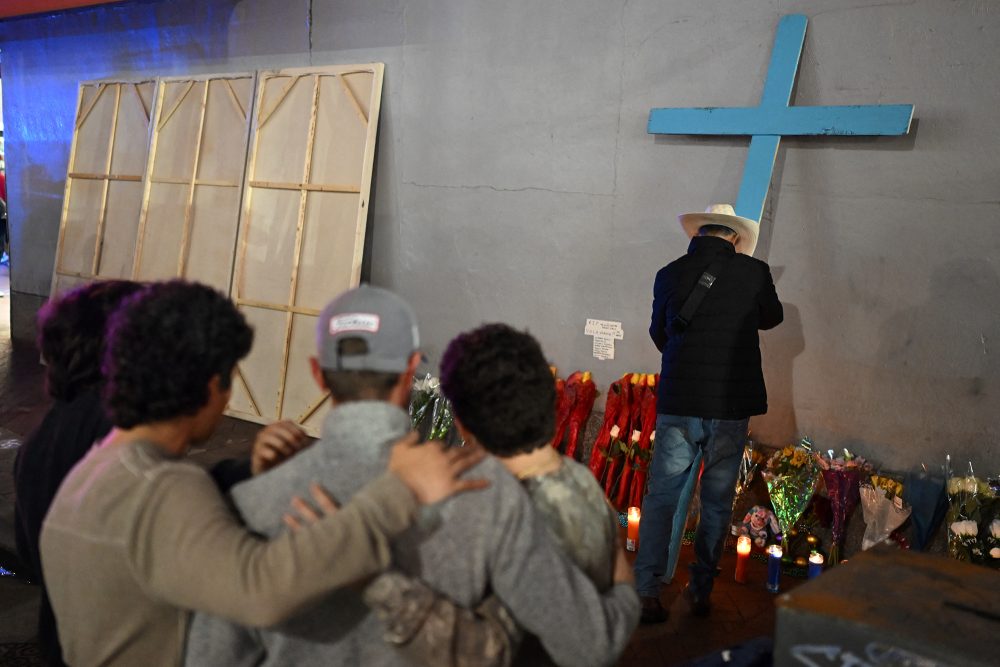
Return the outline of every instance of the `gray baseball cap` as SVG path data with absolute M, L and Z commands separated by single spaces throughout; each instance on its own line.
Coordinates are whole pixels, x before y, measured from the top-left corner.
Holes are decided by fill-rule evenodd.
M 327 305 L 319 317 L 318 326 L 318 358 L 321 367 L 328 370 L 358 370 L 401 373 L 406 370 L 411 356 L 419 347 L 419 333 L 415 315 L 411 307 L 399 296 L 387 290 L 369 285 L 364 285 L 343 293 Z M 340 341 L 350 338 L 361 339 L 367 344 L 367 350 L 359 354 L 340 354 Z

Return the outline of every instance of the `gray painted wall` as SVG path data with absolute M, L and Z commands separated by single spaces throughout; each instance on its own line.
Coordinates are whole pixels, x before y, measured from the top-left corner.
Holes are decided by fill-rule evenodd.
M 386 63 L 371 247 L 372 281 L 401 292 L 418 309 L 432 364 L 452 335 L 484 321 L 503 320 L 533 331 L 562 371 L 590 368 L 602 388 L 625 371 L 656 371 L 659 359 L 646 334 L 652 275 L 687 247 L 674 215 L 735 199 L 747 143 L 740 139 L 655 138 L 644 133 L 648 110 L 657 106 L 753 105 L 759 98 L 778 17 L 798 11 L 811 17 L 794 102 L 798 104 L 914 103 L 918 124 L 910 138 L 802 139 L 784 141 L 756 255 L 772 264 L 787 322 L 762 338 L 772 410 L 751 425 L 762 441 L 780 444 L 797 434 L 810 434 L 822 447 L 850 446 L 893 469 L 970 457 L 982 473 L 1000 469 L 996 402 L 1000 386 L 1000 273 L 995 263 L 1000 239 L 1000 130 L 1000 12 L 984 0 L 630 1 L 315 0 L 148 1 L 0 23 L 11 213 L 14 229 L 13 289 L 26 296 L 48 291 L 78 79 L 379 60 Z M 620 320 L 626 330 L 614 361 L 595 361 L 583 327 L 586 317 Z

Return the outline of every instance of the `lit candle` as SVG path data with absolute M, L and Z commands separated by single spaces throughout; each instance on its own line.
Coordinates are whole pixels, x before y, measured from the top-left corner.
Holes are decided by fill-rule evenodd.
M 735 572 L 735 581 L 739 583 L 746 583 L 746 576 L 745 572 L 746 566 L 751 550 L 751 541 L 749 536 L 743 535 L 738 538 L 736 550 L 737 550 L 737 560 Z
M 812 551 L 809 557 L 808 576 L 811 579 L 820 575 L 823 569 L 824 558 L 822 554 L 816 551 Z
M 783 552 L 781 546 L 777 545 L 771 545 L 768 549 L 768 567 L 767 590 L 773 593 L 777 593 L 779 589 L 779 585 L 781 570 Z
M 640 508 L 632 506 L 628 508 L 627 518 L 628 518 L 626 549 L 630 551 L 636 551 L 639 534 L 639 528 L 641 513 Z

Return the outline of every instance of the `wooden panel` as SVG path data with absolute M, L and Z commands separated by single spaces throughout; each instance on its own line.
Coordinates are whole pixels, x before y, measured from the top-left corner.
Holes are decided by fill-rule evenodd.
M 161 81 L 159 86 L 161 99 L 158 101 L 154 133 L 156 145 L 152 152 L 151 168 L 153 178 L 175 178 L 189 180 L 191 175 L 200 116 L 200 91 L 195 91 L 196 81 Z
M 242 189 L 249 127 L 249 117 L 253 100 L 254 78 L 244 78 L 210 80 L 199 173 L 199 179 L 234 183 Z
M 111 135 L 115 109 L 115 96 L 114 87 L 104 84 L 94 86 L 82 86 L 81 106 L 78 110 L 76 130 L 77 158 L 72 171 L 87 173 L 102 173 L 106 169 L 109 141 Z
M 281 76 L 261 77 L 263 96 L 257 106 L 263 105 L 258 114 L 257 141 L 256 154 L 261 157 L 255 165 L 254 180 L 273 182 L 301 182 L 309 138 L 310 119 L 312 110 L 315 76 Z
M 62 241 L 59 248 L 62 260 L 55 273 L 69 273 L 90 275 L 92 269 L 98 222 L 97 218 L 105 190 L 105 182 L 98 180 L 79 180 L 72 184 L 71 198 L 65 205 L 62 227 Z
M 147 156 L 149 133 L 149 114 L 154 92 L 153 81 L 103 81 L 82 83 L 79 88 L 77 111 L 69 159 L 52 286 L 53 292 L 64 289 L 67 283 L 98 278 L 128 277 L 131 273 L 143 170 Z
M 177 250 L 180 246 L 183 227 L 182 223 L 188 186 L 184 184 L 159 184 L 148 192 L 144 213 L 145 217 L 144 233 L 141 244 L 142 252 L 136 255 L 139 261 L 134 274 L 144 280 L 162 280 L 171 278 L 176 275 L 178 260 Z
M 161 79 L 158 85 L 159 94 L 154 112 L 150 155 L 146 170 L 144 202 L 140 213 L 139 232 L 133 275 L 137 279 L 158 279 L 180 277 L 209 284 L 224 292 L 230 292 L 249 128 L 249 116 L 253 99 L 254 74 Z
M 239 275 L 241 280 L 240 293 L 250 295 L 256 300 L 279 304 L 287 303 L 294 266 L 296 243 L 296 221 L 300 200 L 300 193 L 291 191 L 261 189 L 254 194 L 253 213 L 245 219 L 242 231 L 244 241 L 243 256 L 243 268 Z
M 268 369 L 265 379 L 278 378 L 275 417 L 306 421 L 307 431 L 317 434 L 323 395 L 312 381 L 306 361 L 315 349 L 314 329 L 317 312 L 338 293 L 359 283 L 383 72 L 382 64 L 368 64 L 259 73 L 232 294 L 249 318 L 267 318 L 266 344 L 257 344 L 244 364 L 246 381 L 252 395 L 272 397 L 273 387 L 267 383 L 258 387 L 260 369 Z M 284 326 L 276 332 L 277 320 Z
M 354 194 L 313 192 L 308 194 L 301 258 L 299 263 L 308 269 L 300 272 L 296 301 L 296 305 L 321 311 L 333 296 L 355 285 L 362 257 L 364 228 L 357 224 L 358 199 L 360 195 Z M 331 250 L 353 248 L 355 253 Z
M 309 357 L 315 355 L 317 316 L 297 314 L 292 317 L 291 342 L 285 381 L 284 416 L 306 426 L 311 426 L 316 433 L 321 426 L 322 417 L 330 410 L 326 392 L 320 392 L 309 371 Z
M 128 279 L 132 274 L 133 257 L 142 191 L 141 182 L 109 182 L 106 206 L 106 216 L 101 257 L 97 273 L 99 277 L 110 279 Z
M 188 262 L 188 274 L 224 293 L 228 293 L 230 289 L 239 215 L 241 188 L 208 187 L 200 186 L 195 189 L 193 201 Z
M 285 314 L 279 311 L 248 307 L 239 308 L 254 330 L 253 352 L 238 366 L 239 382 L 234 382 L 234 392 L 230 403 L 229 412 L 237 416 L 261 423 L 269 423 L 279 418 L 278 405 L 284 378 L 276 372 L 269 354 L 258 354 L 261 350 L 283 350 L 286 331 Z M 303 374 L 307 375 L 308 371 L 303 368 Z M 238 384 L 240 391 L 236 391 Z

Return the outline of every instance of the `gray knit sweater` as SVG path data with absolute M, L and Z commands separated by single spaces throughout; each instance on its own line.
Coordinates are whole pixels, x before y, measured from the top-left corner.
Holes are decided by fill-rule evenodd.
M 618 585 L 602 597 L 585 575 L 573 567 L 552 540 L 524 490 L 497 460 L 488 457 L 468 474 L 491 482 L 486 490 L 462 494 L 425 510 L 419 524 L 394 542 L 395 565 L 404 572 L 420 578 L 461 605 L 473 607 L 492 591 L 500 598 L 523 628 L 537 636 L 558 664 L 579 666 L 610 664 L 621 653 L 638 620 L 638 599 L 632 586 Z M 279 627 L 268 630 L 246 629 L 216 617 L 199 614 L 193 619 L 188 638 L 187 665 L 406 665 L 406 660 L 382 639 L 383 627 L 362 602 L 359 588 L 335 592 L 322 605 Z M 282 517 L 293 495 L 308 497 L 308 483 L 319 480 L 341 504 L 385 469 L 390 446 L 410 429 L 407 413 L 387 403 L 363 401 L 338 405 L 326 417 L 321 440 L 283 465 L 234 487 L 231 493 L 235 505 L 250 528 L 269 536 L 283 530 Z

